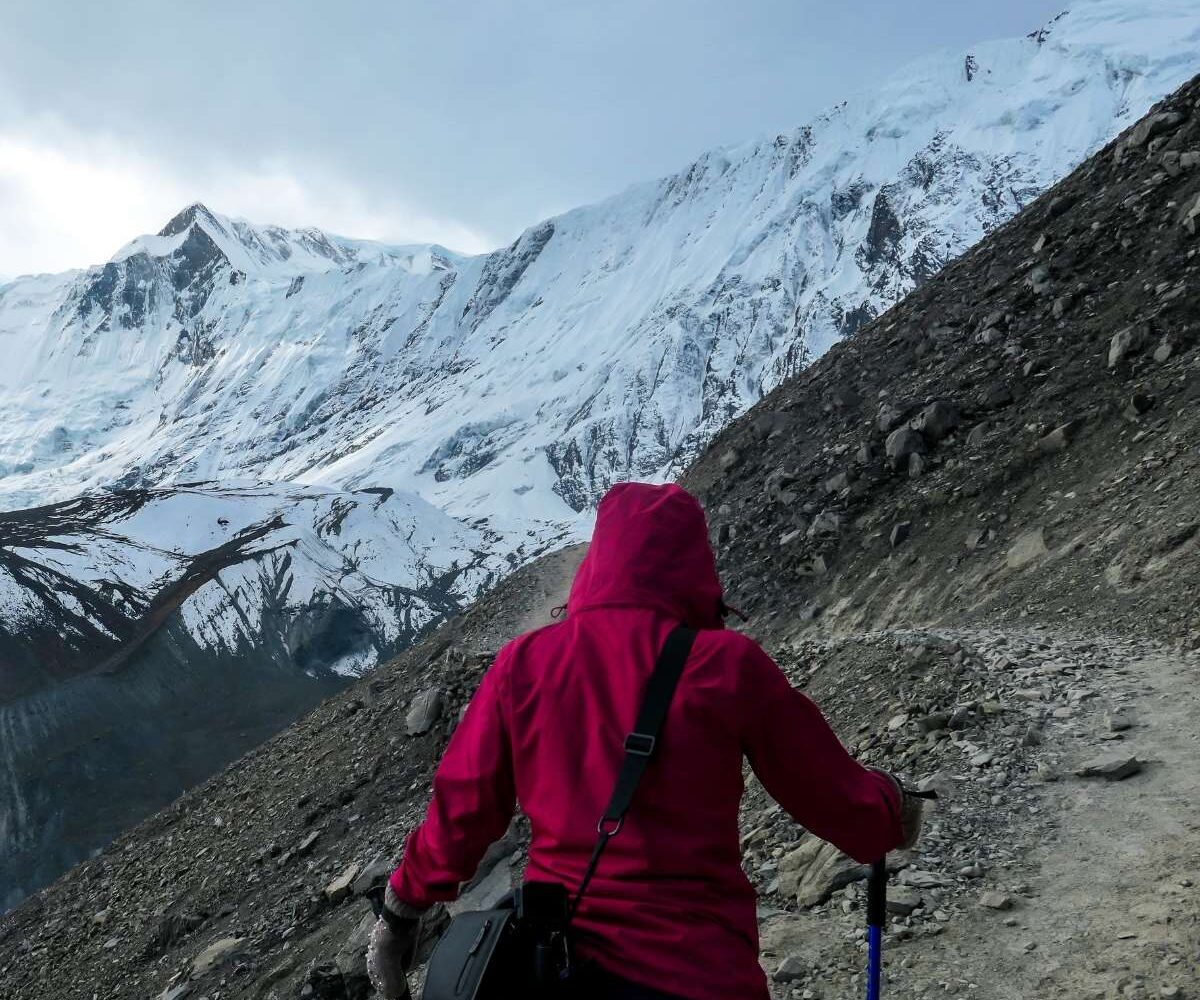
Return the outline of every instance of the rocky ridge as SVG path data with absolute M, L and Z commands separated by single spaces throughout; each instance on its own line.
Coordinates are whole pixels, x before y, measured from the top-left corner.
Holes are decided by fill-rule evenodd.
M 896 997 L 1187 996 L 1200 925 L 1200 835 L 1192 806 L 1196 793 L 1196 469 L 1200 459 L 1197 281 L 1200 276 L 1200 81 L 1193 81 L 958 262 L 779 389 L 722 434 L 683 478 L 706 502 L 730 599 L 753 613 L 753 631 L 818 701 L 857 752 L 936 786 L 944 797 L 917 852 L 897 862 L 887 971 Z M 527 567 L 477 606 L 116 843 L 0 922 L 0 988 L 13 997 L 357 997 L 367 995 L 360 950 L 368 922 L 360 891 L 383 876 L 423 804 L 433 763 L 493 651 L 514 630 L 545 619 L 570 572 L 570 554 Z M 861 995 L 861 873 L 805 837 L 751 785 L 743 813 L 747 869 L 761 890 L 764 956 L 777 996 L 828 999 Z M 471 899 L 484 900 L 521 871 L 520 824 L 486 863 Z

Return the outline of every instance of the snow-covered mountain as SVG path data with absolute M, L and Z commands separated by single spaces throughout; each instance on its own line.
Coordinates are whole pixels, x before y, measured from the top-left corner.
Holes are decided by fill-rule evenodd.
M 198 645 L 232 656 L 258 654 L 265 650 L 312 673 L 357 675 L 383 652 L 409 643 L 427 624 L 459 608 L 462 597 L 494 579 L 503 565 L 487 553 L 491 540 L 412 495 L 379 488 L 351 493 L 310 486 L 193 484 L 174 487 L 97 492 L 57 504 L 0 515 L 0 600 L 6 633 L 27 637 L 20 656 L 24 669 L 0 675 L 0 705 L 42 681 L 118 670 L 168 615 L 178 612 L 185 633 Z M 341 622 L 335 636 L 315 624 L 333 616 Z
M 722 426 L 840 337 L 852 332 L 1001 223 L 1200 68 L 1200 5 L 1194 0 L 1092 0 L 1028 36 L 933 56 L 785 135 L 708 153 L 679 173 L 535 225 L 509 247 L 472 258 L 435 246 L 395 247 L 232 220 L 193 204 L 156 235 L 136 238 L 103 266 L 0 283 L 0 520 L 0 731 L 19 731 L 0 750 L 30 760 L 54 738 L 44 697 L 85 676 L 93 705 L 97 666 L 168 688 L 172 674 L 267 660 L 295 682 L 368 665 L 511 566 L 586 528 L 591 506 L 613 480 L 674 476 Z M 22 837 L 44 836 L 55 803 L 27 813 Z M 0 801 L 0 834 L 21 817 Z M 11 774 L 30 803 L 29 775 Z
M 706 438 L 790 372 L 905 294 L 1200 68 L 1200 10 L 1194 0 L 1102 0 L 1065 15 L 1034 35 L 922 61 L 876 92 L 846 102 L 792 133 L 705 155 L 680 173 L 536 225 L 503 251 L 467 259 L 437 247 L 394 248 L 232 221 L 192 205 L 157 236 L 137 239 L 103 266 L 64 276 L 21 280 L 0 290 L 0 343 L 10 362 L 0 374 L 0 492 L 12 506 L 68 497 L 87 487 L 141 485 L 240 476 L 348 487 L 377 482 L 417 493 L 457 517 L 486 518 L 503 532 L 572 524 L 613 479 L 670 475 L 689 459 Z
M 51 878 L 133 821 L 266 737 L 388 653 L 408 645 L 422 629 L 459 609 L 464 599 L 495 578 L 503 563 L 488 551 L 493 540 L 413 496 L 378 487 L 352 493 L 311 486 L 198 484 L 95 492 L 62 503 L 0 514 L 0 801 L 0 909 Z

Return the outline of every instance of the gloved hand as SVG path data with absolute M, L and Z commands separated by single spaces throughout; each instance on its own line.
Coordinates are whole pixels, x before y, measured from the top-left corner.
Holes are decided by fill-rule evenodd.
M 900 820 L 902 840 L 896 847 L 902 850 L 911 850 L 916 844 L 923 825 L 924 803 L 925 799 L 936 799 L 936 792 L 921 793 L 906 787 L 894 774 L 880 768 L 871 768 L 889 779 L 893 784 L 901 797 L 901 811 Z
M 420 912 L 400 900 L 389 886 L 385 893 L 382 913 L 371 933 L 367 953 L 367 970 L 373 987 L 384 1000 L 410 1000 L 411 996 L 405 974 L 413 962 L 419 941 L 420 927 Z

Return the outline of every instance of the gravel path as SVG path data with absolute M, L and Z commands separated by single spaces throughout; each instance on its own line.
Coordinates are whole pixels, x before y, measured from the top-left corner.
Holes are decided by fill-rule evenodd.
M 936 757 L 942 800 L 930 817 L 926 839 L 891 886 L 896 900 L 915 896 L 905 877 L 928 873 L 948 884 L 917 891 L 922 901 L 909 917 L 894 916 L 887 943 L 887 996 L 918 999 L 954 995 L 1012 1000 L 1034 997 L 1182 997 L 1196 994 L 1200 931 L 1200 705 L 1195 654 L 1179 655 L 1142 640 L 1036 632 L 1006 633 L 989 629 L 869 634 L 825 641 L 843 654 L 848 646 L 939 639 L 972 652 L 985 670 L 997 675 L 995 694 L 1007 723 L 955 733 Z M 764 962 L 777 977 L 776 996 L 830 999 L 863 995 L 862 884 L 838 891 L 827 905 L 808 912 L 766 914 L 763 925 Z M 1123 761 L 1135 757 L 1141 768 L 1121 780 L 1079 777 L 1075 772 L 1094 760 Z M 1041 735 L 1038 744 L 1014 750 L 1012 737 L 1031 728 Z

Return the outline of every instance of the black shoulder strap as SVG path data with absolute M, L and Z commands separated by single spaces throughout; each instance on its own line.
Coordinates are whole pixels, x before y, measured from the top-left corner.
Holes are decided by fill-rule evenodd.
M 664 643 L 647 686 L 633 731 L 625 739 L 623 760 L 610 801 L 597 827 L 598 837 L 579 889 L 571 907 L 571 916 L 576 912 L 594 874 L 601 856 L 609 840 L 620 831 L 636 790 L 654 752 L 673 697 L 676 686 L 696 636 L 695 630 L 679 625 L 671 631 Z

